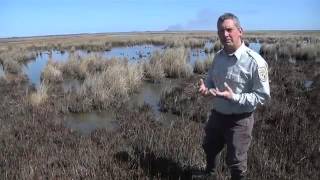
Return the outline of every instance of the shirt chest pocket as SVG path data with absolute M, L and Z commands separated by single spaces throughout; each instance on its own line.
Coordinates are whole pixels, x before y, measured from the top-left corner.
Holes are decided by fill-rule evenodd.
M 245 75 L 245 74 L 238 70 L 234 71 L 229 71 L 226 75 L 226 80 L 233 83 L 237 83 L 242 84 L 246 83 L 247 80 L 245 79 L 247 79 Z

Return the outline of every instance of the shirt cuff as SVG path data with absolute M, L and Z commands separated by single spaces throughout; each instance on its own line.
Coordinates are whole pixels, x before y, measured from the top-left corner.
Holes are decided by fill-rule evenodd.
M 240 98 L 240 94 L 233 94 L 232 99 L 233 101 L 238 102 L 239 102 Z

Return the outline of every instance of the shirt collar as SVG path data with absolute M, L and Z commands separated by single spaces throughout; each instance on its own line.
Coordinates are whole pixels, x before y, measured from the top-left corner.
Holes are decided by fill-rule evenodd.
M 238 60 L 239 60 L 243 52 L 245 51 L 246 47 L 244 43 L 242 42 L 241 46 L 240 46 L 234 53 L 230 54 L 225 53 L 229 56 L 233 56 L 234 55 L 237 59 Z

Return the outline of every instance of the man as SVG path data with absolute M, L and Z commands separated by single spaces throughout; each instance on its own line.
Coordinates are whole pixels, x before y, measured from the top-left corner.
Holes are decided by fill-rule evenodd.
M 232 180 L 241 180 L 245 178 L 247 167 L 247 153 L 251 142 L 253 123 L 254 123 L 253 112 L 256 108 L 258 104 L 264 104 L 270 97 L 270 92 L 268 74 L 268 66 L 265 60 L 258 54 L 244 45 L 242 38 L 243 34 L 243 30 L 237 17 L 230 13 L 226 13 L 219 17 L 217 24 L 219 38 L 224 47 L 215 55 L 211 69 L 209 71 L 205 83 L 201 78 L 200 83 L 199 91 L 202 95 L 212 97 L 213 101 L 213 108 L 210 116 L 205 128 L 205 136 L 203 144 L 207 162 L 205 172 L 205 176 L 215 176 L 218 159 L 218 156 L 226 143 L 227 149 L 226 162 L 231 172 Z

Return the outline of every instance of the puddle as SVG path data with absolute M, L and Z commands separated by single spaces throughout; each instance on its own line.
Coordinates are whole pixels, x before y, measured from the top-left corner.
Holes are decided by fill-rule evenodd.
M 141 106 L 141 105 L 146 104 L 150 105 L 152 109 L 155 114 L 156 118 L 161 118 L 161 116 L 164 116 L 169 113 L 163 113 L 159 111 L 159 104 L 161 92 L 167 89 L 177 86 L 179 84 L 177 84 L 179 80 L 175 79 L 167 79 L 160 83 L 156 83 L 144 82 L 140 92 L 132 96 L 130 100 L 129 107 L 138 106 L 136 105 Z
M 40 77 L 41 73 L 47 64 L 50 58 L 55 61 L 63 61 L 61 62 L 67 61 L 69 57 L 69 53 L 62 53 L 59 51 L 54 51 L 50 52 L 45 52 L 41 53 L 37 56 L 35 60 L 33 60 L 29 61 L 25 67 L 23 69 L 24 73 L 28 76 L 30 82 L 38 86 L 40 85 Z
M 128 104 L 129 108 L 133 108 L 137 106 L 142 106 L 143 104 L 147 104 L 151 106 L 151 108 L 155 115 L 156 120 L 160 122 L 165 126 L 169 126 L 174 120 L 178 118 L 177 116 L 170 113 L 163 113 L 159 111 L 159 105 L 158 105 L 160 98 L 161 92 L 167 88 L 171 88 L 177 85 L 179 80 L 173 79 L 169 79 L 157 84 L 155 83 L 144 82 L 140 92 L 132 96 Z M 99 112 L 81 113 L 71 113 L 65 116 L 65 126 L 74 130 L 78 131 L 83 134 L 88 134 L 94 130 L 98 128 L 104 128 L 108 131 L 114 130 L 119 127 L 115 117 L 115 112 L 108 110 Z M 73 86 L 69 86 L 69 88 L 77 88 L 79 82 L 69 82 L 74 83 Z
M 173 120 L 177 118 L 177 116 L 170 113 L 163 113 L 159 111 L 159 103 L 161 92 L 167 88 L 171 88 L 177 85 L 179 80 L 175 79 L 167 79 L 160 83 L 154 83 L 144 82 L 140 92 L 132 96 L 128 107 L 142 106 L 140 105 L 146 104 L 150 105 L 154 113 L 157 120 L 165 125 L 170 125 Z M 87 134 L 98 128 L 105 128 L 109 131 L 116 129 L 118 126 L 117 122 L 115 118 L 115 114 L 111 111 L 106 110 L 106 111 L 99 112 L 68 114 L 65 118 L 65 126 L 85 134 Z M 143 58 L 148 59 L 155 50 L 163 51 L 163 46 L 143 45 L 137 45 L 135 46 L 113 48 L 111 51 L 101 52 L 105 57 L 109 58 L 113 57 L 128 58 L 129 62 L 135 62 Z M 40 83 L 40 75 L 47 63 L 49 59 L 64 62 L 69 59 L 69 52 L 62 53 L 59 51 L 52 51 L 52 53 L 46 52 L 42 53 L 34 60 L 27 64 L 25 71 L 31 82 L 38 86 Z M 189 49 L 189 62 L 192 66 L 198 58 L 200 60 L 205 60 L 209 54 L 205 53 L 204 49 L 213 47 L 213 43 L 208 42 L 204 48 Z M 81 86 L 81 82 L 74 80 L 65 80 L 63 86 L 65 92 L 73 91 Z M 90 54 L 83 51 L 76 51 L 77 54 L 83 57 Z M 259 43 L 251 43 L 251 46 L 257 50 L 260 48 Z M 0 77 L 4 70 L 0 70 Z
M 258 42 L 256 43 L 253 42 L 249 43 L 249 48 L 250 48 L 256 52 L 259 53 L 261 46 L 262 45 Z
M 54 61 L 60 62 L 64 62 L 68 60 L 71 53 L 67 52 L 62 53 L 59 51 L 47 51 L 38 54 L 35 60 L 30 60 L 27 64 L 23 69 L 24 72 L 28 77 L 31 83 L 35 84 L 37 86 L 41 85 L 40 84 L 40 77 L 41 73 L 47 64 L 50 58 Z M 162 50 L 164 46 L 144 45 L 135 45 L 137 46 L 124 47 L 120 47 L 112 48 L 111 51 L 100 52 L 103 56 L 108 58 L 115 57 L 124 58 L 128 58 L 129 62 L 134 62 L 140 59 L 145 58 L 149 58 L 155 50 Z M 92 53 L 100 53 L 98 52 L 94 52 L 88 53 L 85 51 L 78 50 L 74 53 L 81 57 L 85 57 L 91 54 Z
M 311 80 L 305 80 L 304 82 L 304 86 L 305 88 L 310 89 L 313 84 L 313 81 Z
M 123 58 L 127 58 L 129 61 L 129 63 L 133 63 L 137 62 L 142 59 L 149 59 L 155 51 L 163 51 L 164 46 L 146 45 L 134 45 L 136 46 L 124 47 L 117 47 L 113 48 L 109 51 L 99 52 L 93 52 L 89 53 L 85 51 L 78 50 L 74 53 L 81 57 L 85 57 L 93 53 L 101 53 L 103 57 L 110 58 L 114 57 Z M 38 86 L 40 85 L 40 77 L 41 73 L 47 64 L 50 58 L 54 61 L 60 62 L 64 62 L 68 60 L 71 54 L 68 52 L 61 53 L 60 51 L 47 51 L 38 54 L 35 60 L 30 60 L 27 64 L 23 69 L 24 73 L 29 77 L 30 82 Z M 193 67 L 196 60 L 204 61 L 207 57 L 209 55 L 205 53 L 204 48 L 197 48 L 193 49 L 189 49 L 189 57 L 188 61 Z M 205 43 L 205 48 L 211 48 L 214 44 L 210 42 Z
M 5 76 L 5 74 L 2 66 L 0 64 L 0 78 Z
M 83 134 L 88 134 L 92 132 L 94 130 L 98 128 L 103 128 L 107 130 L 107 131 L 111 131 L 117 129 L 119 126 L 117 122 L 115 117 L 115 113 L 111 111 L 106 110 L 101 112 L 80 113 L 73 113 L 66 115 L 64 119 L 65 121 L 65 126 L 76 131 L 78 131 Z
M 295 63 L 297 62 L 295 58 L 290 57 L 289 60 L 288 58 L 289 63 L 293 64 L 297 64 Z
M 189 56 L 189 61 L 188 61 L 192 66 L 193 68 L 194 66 L 196 61 L 198 60 L 202 62 L 203 61 L 207 58 L 209 54 L 206 54 L 204 50 L 205 49 L 197 48 L 195 49 L 190 49 Z
M 117 47 L 113 48 L 109 51 L 105 51 L 103 55 L 105 57 L 110 58 L 115 57 L 122 58 L 126 58 L 130 61 L 135 61 L 139 60 L 143 58 L 150 58 L 153 52 L 155 51 L 159 51 L 161 52 L 163 50 L 164 46 L 145 45 L 134 45 L 136 46 L 122 47 Z
M 30 82 L 38 86 L 40 85 L 40 77 L 41 73 L 50 59 L 54 61 L 63 62 L 67 61 L 69 59 L 70 53 L 68 52 L 61 53 L 60 51 L 47 51 L 38 54 L 35 60 L 30 60 L 27 64 L 23 69 L 24 73 L 29 77 Z M 126 58 L 132 63 L 137 62 L 142 59 L 149 59 L 154 51 L 163 51 L 164 46 L 159 46 L 151 45 L 145 44 L 147 45 L 139 45 L 124 47 L 117 47 L 113 48 L 109 51 L 100 52 L 103 56 L 109 58 L 113 57 Z M 214 43 L 207 41 L 204 48 L 199 48 L 189 49 L 188 61 L 193 67 L 197 60 L 203 61 L 210 55 L 205 53 L 205 48 L 209 49 L 213 47 Z M 249 47 L 258 52 L 261 48 L 261 44 L 257 42 L 258 43 L 250 43 Z M 74 53 L 82 57 L 86 57 L 90 54 L 85 51 L 78 50 Z M 4 72 L 0 70 L 0 76 L 3 76 Z M 94 53 L 100 53 L 98 52 L 91 52 Z

